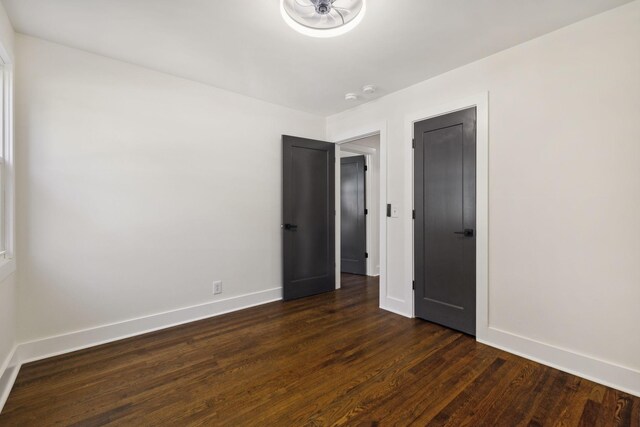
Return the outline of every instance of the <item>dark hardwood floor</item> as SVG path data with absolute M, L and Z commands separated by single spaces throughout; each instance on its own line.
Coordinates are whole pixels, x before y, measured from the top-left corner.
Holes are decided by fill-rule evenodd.
M 296 301 L 273 303 L 61 356 L 23 366 L 0 418 L 0 425 L 38 426 L 43 425 L 230 425 L 292 426 L 299 425 L 396 425 L 545 426 L 549 425 L 588 426 L 640 425 L 640 399 L 478 343 L 471 337 L 417 319 L 409 319 L 378 309 L 378 285 L 376 279 L 344 275 L 342 290 Z

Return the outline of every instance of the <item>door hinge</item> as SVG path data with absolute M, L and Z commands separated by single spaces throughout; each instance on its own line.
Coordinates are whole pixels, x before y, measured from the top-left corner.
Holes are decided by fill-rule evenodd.
M 415 221 L 416 217 L 416 213 L 415 209 L 413 210 L 412 211 L 412 219 L 414 219 Z
M 364 171 L 368 171 L 368 167 L 366 164 L 364 167 Z
M 415 139 L 412 139 L 412 148 L 416 149 L 415 148 L 416 146 Z
M 368 215 L 368 209 L 365 209 L 364 214 L 367 215 Z
M 365 258 L 368 258 L 369 256 L 369 255 L 366 251 L 365 253 Z
M 415 280 L 413 280 L 412 283 L 412 289 L 415 290 Z

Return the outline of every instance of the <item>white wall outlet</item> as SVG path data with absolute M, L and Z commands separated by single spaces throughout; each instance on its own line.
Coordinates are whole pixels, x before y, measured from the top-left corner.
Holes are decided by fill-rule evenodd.
M 213 284 L 213 293 L 216 294 L 221 294 L 222 292 L 222 281 L 214 281 Z

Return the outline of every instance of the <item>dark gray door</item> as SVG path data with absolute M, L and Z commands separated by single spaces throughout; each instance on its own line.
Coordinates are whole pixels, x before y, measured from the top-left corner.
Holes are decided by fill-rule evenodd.
M 335 290 L 335 145 L 330 143 L 288 136 L 283 136 L 283 299 L 288 300 Z
M 341 179 L 340 183 L 341 193 L 341 271 L 347 273 L 366 275 L 366 210 L 365 187 L 365 156 L 354 156 L 352 157 L 341 158 Z
M 415 310 L 416 316 L 475 336 L 476 285 L 475 281 L 476 171 L 476 109 L 472 108 L 426 120 L 415 124 L 414 131 L 415 144 L 414 157 L 415 251 Z

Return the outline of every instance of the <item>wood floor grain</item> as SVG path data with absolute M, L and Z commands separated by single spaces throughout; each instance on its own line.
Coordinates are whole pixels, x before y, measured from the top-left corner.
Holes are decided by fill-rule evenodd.
M 640 399 L 475 342 L 473 338 L 424 321 L 406 318 L 378 309 L 378 280 L 344 274 L 342 290 L 296 301 L 273 303 L 25 365 L 21 370 L 0 418 L 1 426 L 82 425 L 184 425 L 273 426 L 321 425 L 546 426 L 640 426 Z

